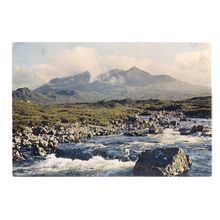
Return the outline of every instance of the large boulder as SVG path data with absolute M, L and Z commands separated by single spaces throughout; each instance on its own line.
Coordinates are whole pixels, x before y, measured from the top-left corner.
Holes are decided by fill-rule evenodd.
M 74 159 L 87 160 L 88 160 L 92 158 L 92 155 L 80 149 L 57 149 L 55 153 L 55 156 L 59 158 L 66 158 L 74 160 Z
M 181 135 L 189 135 L 200 134 L 198 133 L 202 134 L 206 132 L 207 130 L 208 132 L 208 129 L 201 125 L 196 125 L 194 126 L 190 129 L 184 128 L 180 128 L 179 130 Z
M 183 173 L 189 169 L 192 163 L 192 162 L 188 155 L 185 154 L 183 148 L 165 147 L 163 148 L 156 148 L 147 150 L 140 155 L 133 169 L 133 174 L 136 176 L 175 176 L 183 174 Z
M 183 128 L 181 128 L 179 129 L 180 135 L 191 135 L 192 133 L 191 134 L 191 129 Z
M 191 130 L 191 133 L 202 132 L 204 128 L 204 126 L 200 125 L 196 125 L 198 126 L 193 126 Z

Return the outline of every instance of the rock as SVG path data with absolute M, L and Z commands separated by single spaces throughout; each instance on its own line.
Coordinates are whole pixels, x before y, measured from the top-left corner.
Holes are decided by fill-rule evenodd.
M 159 134 L 163 133 L 163 129 L 161 128 L 149 128 L 149 133 L 152 134 Z
M 191 133 L 191 129 L 183 128 L 181 128 L 179 129 L 180 135 L 190 135 Z
M 212 132 L 211 128 L 204 127 L 202 132 L 202 136 L 212 137 L 210 136 L 212 136 Z
M 150 117 L 149 120 L 149 122 L 153 122 L 154 120 L 154 118 Z
M 38 147 L 38 152 L 39 156 L 43 156 L 43 157 L 47 155 L 47 153 L 42 147 Z
M 21 143 L 21 137 L 18 136 L 14 138 L 14 143 L 19 144 Z
M 204 109 L 201 109 L 197 110 L 193 110 L 185 112 L 185 115 L 190 118 L 211 118 L 211 110 L 209 109 L 205 110 L 207 109 L 202 110 Z
M 180 121 L 187 121 L 187 118 L 188 117 L 184 116 L 180 118 Z
M 33 129 L 33 134 L 36 135 L 43 134 L 47 134 L 48 132 L 46 128 L 41 126 L 39 126 L 34 128 Z
M 30 146 L 34 149 L 40 148 L 39 147 L 39 141 L 35 141 L 31 143 L 33 144 Z
M 151 114 L 150 111 L 147 110 L 141 113 L 140 114 L 140 115 L 145 116 L 149 116 Z
M 62 117 L 60 118 L 61 122 L 62 123 L 69 123 L 69 120 L 66 118 Z
M 84 151 L 80 149 L 64 149 L 66 150 L 61 149 L 57 149 L 55 155 L 57 156 L 55 157 L 68 158 L 73 160 L 76 159 L 84 160 L 88 160 L 93 157 L 92 156 L 92 155 L 86 152 L 82 152 Z
M 53 150 L 57 148 L 58 146 L 58 142 L 59 141 L 55 140 L 48 143 L 48 148 L 52 149 Z
M 189 155 L 186 155 L 187 160 L 189 167 L 192 165 L 192 160 Z
M 22 145 L 25 146 L 30 146 L 32 144 L 31 141 L 27 140 L 28 139 L 23 139 L 22 141 Z
M 27 126 L 25 126 L 21 128 L 22 133 L 27 136 L 31 134 L 32 132 L 32 128 Z
M 130 132 L 125 132 L 124 135 L 127 136 L 144 136 L 148 135 L 148 131 L 128 131 Z
M 185 155 L 184 150 L 181 148 L 176 148 L 172 147 L 172 148 L 165 147 L 163 148 L 159 148 L 151 149 L 147 150 L 140 155 L 133 169 L 133 174 L 136 176 L 175 176 L 183 174 L 183 173 L 189 169 L 192 163 L 188 155 Z
M 159 120 L 159 125 L 165 127 L 169 127 L 169 123 L 167 121 L 160 119 Z
M 87 135 L 88 139 L 89 138 L 93 137 L 93 133 L 91 132 L 90 131 Z
M 128 122 L 134 123 L 135 122 L 139 119 L 137 118 L 139 117 L 130 115 L 127 117 L 128 119 L 127 118 Z
M 196 133 L 199 134 L 203 135 L 205 132 L 203 132 L 204 128 L 204 126 L 200 125 L 196 125 L 194 126 L 190 129 L 184 128 L 180 128 L 179 130 L 181 135 L 191 135 Z
M 75 140 L 74 134 L 73 136 L 72 134 L 68 136 L 68 140 L 71 142 L 74 142 Z
M 45 149 L 46 147 L 47 149 L 48 143 L 48 142 L 44 140 L 40 140 L 39 142 L 39 146 Z
M 52 129 L 48 131 L 48 134 L 51 135 L 55 135 L 56 134 L 56 130 Z
M 57 146 L 58 146 L 58 141 L 55 139 L 53 142 L 54 145 Z
M 50 136 L 49 141 L 52 142 L 57 138 L 54 136 Z
M 131 161 L 130 157 L 129 157 L 130 155 L 129 154 L 127 155 L 122 154 L 118 153 L 116 154 L 113 150 L 112 152 L 105 148 L 97 148 L 93 150 L 92 153 L 93 156 L 100 156 L 104 158 L 105 159 L 109 160 L 109 159 L 111 160 L 116 159 L 120 161 L 126 162 L 127 161 Z
M 173 120 L 169 122 L 169 126 L 171 127 L 175 127 L 174 128 L 178 126 L 180 124 L 175 120 Z
M 92 154 L 95 156 L 100 156 L 106 159 L 108 156 L 108 150 L 105 148 L 97 148 L 93 150 Z
M 202 132 L 204 127 L 205 126 L 199 125 L 195 126 L 197 125 L 193 126 L 192 130 L 191 128 L 191 133 Z
M 17 162 L 25 159 L 23 155 L 22 156 L 22 152 L 21 154 L 18 150 L 13 150 L 13 161 L 16 161 Z

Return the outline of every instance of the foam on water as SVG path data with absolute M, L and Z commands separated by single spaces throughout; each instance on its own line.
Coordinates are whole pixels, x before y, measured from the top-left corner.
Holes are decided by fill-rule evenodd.
M 131 161 L 125 162 L 120 161 L 116 159 L 110 160 L 106 160 L 99 156 L 95 156 L 87 161 L 78 160 L 78 159 L 75 160 L 63 158 L 56 158 L 54 154 L 52 154 L 47 156 L 45 160 L 39 161 L 27 167 L 21 167 L 14 168 L 13 172 L 15 176 L 45 176 L 43 175 L 52 176 L 72 176 L 70 175 L 79 176 L 113 176 L 118 174 L 123 175 L 129 175 L 131 172 L 133 167 L 135 163 Z
M 83 147 L 91 148 L 95 147 L 93 148 L 99 147 L 97 148 L 102 148 L 106 147 L 106 146 L 100 143 L 92 143 L 86 142 L 88 143 L 83 142 L 85 143 L 81 143 L 77 144 L 80 145 L 78 146 L 83 145 Z
M 185 143 L 198 144 L 203 142 L 204 138 L 204 137 L 199 136 L 185 135 L 180 135 L 180 133 L 179 132 L 172 129 L 165 129 L 163 134 L 159 137 L 160 142 L 162 142 L 164 144 L 173 144 L 181 142 L 181 143 Z

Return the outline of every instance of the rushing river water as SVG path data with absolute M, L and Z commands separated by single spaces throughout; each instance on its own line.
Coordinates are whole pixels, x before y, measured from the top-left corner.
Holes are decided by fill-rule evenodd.
M 82 140 L 80 143 L 60 144 L 58 147 L 64 151 L 79 150 L 82 154 L 91 155 L 91 159 L 87 160 L 61 158 L 57 158 L 54 154 L 49 155 L 44 159 L 34 159 L 27 161 L 23 161 L 17 164 L 14 164 L 13 173 L 16 176 L 132 176 L 132 171 L 139 154 L 149 148 L 168 146 L 173 147 L 182 147 L 186 154 L 190 155 L 193 163 L 191 169 L 184 176 L 210 176 L 211 174 L 212 151 L 211 142 L 211 137 L 207 137 L 196 135 L 182 135 L 176 130 L 168 128 L 165 129 L 163 134 L 143 136 L 142 137 L 118 135 L 104 136 L 98 136 Z M 181 122 L 181 127 L 190 128 L 194 125 L 203 125 L 207 127 L 211 127 L 211 119 L 192 119 L 191 121 Z

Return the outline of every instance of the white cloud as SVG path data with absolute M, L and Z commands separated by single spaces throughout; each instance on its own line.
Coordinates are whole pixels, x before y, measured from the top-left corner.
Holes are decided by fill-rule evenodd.
M 95 78 L 97 74 L 101 72 L 102 71 L 102 67 L 101 63 L 102 57 L 98 55 L 98 54 L 94 48 L 78 47 L 73 48 L 75 49 L 67 49 L 62 52 L 59 56 L 55 58 L 50 60 L 50 65 L 54 65 L 55 66 L 57 71 L 60 76 L 79 73 L 80 72 L 87 71 L 87 70 L 91 72 L 92 76 Z
M 176 64 L 176 68 L 174 76 L 175 76 L 180 79 L 191 82 L 197 84 L 205 85 L 210 86 L 211 82 L 211 50 L 210 48 L 206 46 L 206 47 L 198 51 L 191 51 L 180 54 L 177 55 L 175 59 Z
M 122 69 L 127 69 L 133 66 L 136 66 L 153 74 L 169 74 L 181 80 L 187 81 L 195 84 L 208 85 L 210 84 L 210 48 L 206 46 L 195 51 L 191 51 L 178 54 L 177 55 L 171 64 L 156 61 L 152 59 L 147 58 L 138 59 L 134 57 L 124 56 L 117 56 L 113 54 L 102 56 L 98 54 L 95 48 L 81 47 L 76 47 L 72 49 L 66 49 L 57 56 L 50 59 L 47 63 L 37 64 L 30 67 L 22 66 L 15 66 L 13 73 L 13 79 L 14 87 L 18 87 L 18 85 L 26 85 L 32 88 L 34 88 L 43 84 L 56 77 L 62 77 L 75 74 L 89 70 L 92 76 L 92 80 L 96 79 L 99 74 L 108 70 L 117 68 Z

